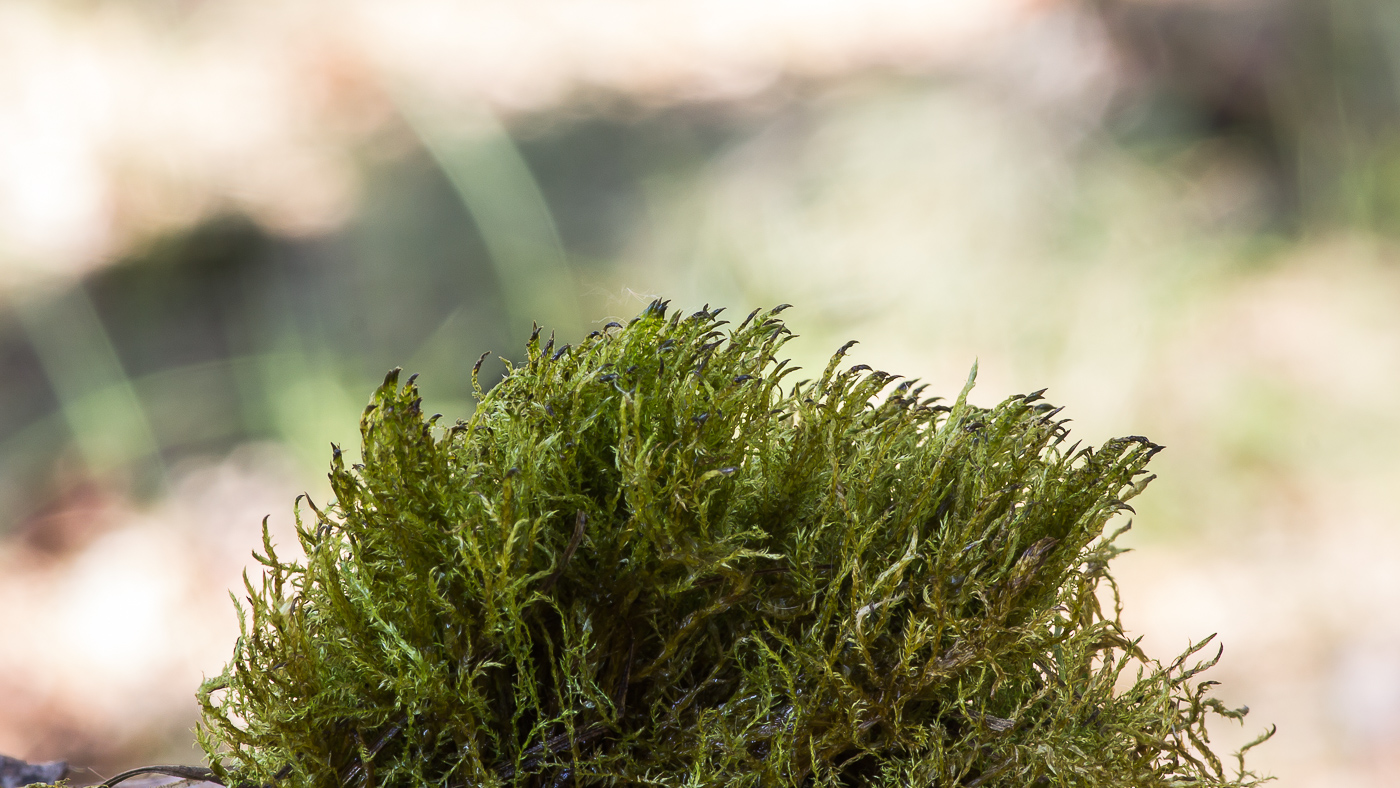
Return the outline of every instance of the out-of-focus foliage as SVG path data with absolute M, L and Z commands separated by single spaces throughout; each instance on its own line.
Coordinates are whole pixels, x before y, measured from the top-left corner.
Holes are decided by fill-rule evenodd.
M 528 330 L 532 314 L 560 323 L 560 310 L 519 311 L 522 288 L 555 302 L 597 290 L 647 211 L 640 184 L 663 173 L 689 174 L 744 127 L 728 117 L 676 113 L 627 122 L 597 119 L 536 129 L 520 142 L 571 262 L 561 276 L 541 277 L 494 258 L 488 238 L 516 231 L 510 216 L 490 215 L 506 227 L 493 227 L 470 211 L 452 183 L 481 173 L 450 173 L 458 158 L 470 158 L 478 141 L 457 139 L 437 142 L 439 161 L 422 152 L 369 168 L 361 215 L 335 233 L 311 239 L 276 236 L 242 216 L 221 216 L 181 234 L 156 241 L 66 290 L 8 304 L 0 312 L 0 358 L 7 371 L 0 387 L 0 533 L 20 524 L 64 493 L 54 464 L 123 491 L 160 492 L 165 472 L 186 458 L 223 454 L 245 441 L 272 440 L 291 448 L 313 481 L 327 442 L 351 440 L 360 398 L 349 393 L 374 386 L 389 366 L 406 364 L 433 376 L 439 407 L 455 418 L 471 412 L 470 366 L 459 363 L 458 348 L 502 346 L 510 325 Z M 507 180 L 505 186 L 528 192 L 536 187 Z M 507 144 L 493 137 L 489 146 L 496 151 Z
M 1319 231 L 1342 227 L 1359 228 L 1392 237 L 1400 232 L 1400 59 L 1400 7 L 1388 0 L 1246 0 L 1242 2 L 1179 2 L 1156 0 L 1109 0 L 1095 5 L 1128 73 L 1110 127 L 1128 145 L 1158 151 L 1210 140 L 1226 144 L 1235 163 L 1256 168 L 1265 188 L 1272 229 Z
M 1075 786 L 1255 785 L 1242 760 L 1233 775 L 1208 748 L 1207 719 L 1244 716 L 1208 697 L 1200 642 L 1167 666 L 1146 657 L 1099 601 L 1116 548 L 1103 526 L 1152 480 L 1144 467 L 1160 447 L 1136 435 L 1081 450 L 1037 391 L 984 410 L 966 402 L 973 379 L 951 405 L 923 396 L 924 386 L 860 366 L 841 371 L 842 348 L 816 380 L 784 386 L 794 369 L 776 355 L 791 335 L 774 310 L 753 313 L 730 332 L 708 307 L 686 318 L 659 300 L 626 326 L 611 324 L 572 347 L 531 336 L 525 359 L 481 400 L 471 419 L 446 428 L 424 415 L 417 385 L 390 374 L 362 418 L 363 463 L 348 467 L 337 448 L 330 473 L 336 500 L 298 527 L 306 562 L 282 561 L 266 536 L 263 583 L 247 582 L 250 605 L 230 665 L 200 690 L 206 717 L 199 736 L 216 774 L 228 785 L 557 785 L 561 784 Z

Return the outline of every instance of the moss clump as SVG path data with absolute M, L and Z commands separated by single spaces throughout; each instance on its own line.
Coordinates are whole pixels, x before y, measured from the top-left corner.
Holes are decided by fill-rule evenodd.
M 363 465 L 346 468 L 337 448 L 330 474 L 336 502 L 298 524 L 305 563 L 280 561 L 265 534 L 264 582 L 254 587 L 232 663 L 201 689 L 201 742 L 223 782 L 304 786 L 687 785 L 1094 786 L 1255 785 L 1241 758 L 1233 777 L 1208 748 L 1207 716 L 1243 717 L 1205 695 L 1210 682 L 1192 681 L 1212 660 L 1187 666 L 1203 643 L 1167 666 L 1148 660 L 1098 601 L 1115 548 L 1102 529 L 1151 478 L 1143 468 L 1159 447 L 1138 436 L 1114 440 L 1097 449 L 1065 446 L 1066 430 L 1038 394 L 1012 397 L 993 409 L 920 397 L 924 387 L 861 366 L 839 372 L 840 351 L 817 380 L 783 387 L 792 369 L 775 356 L 790 334 L 773 309 L 724 332 L 716 309 L 682 317 L 658 301 L 625 327 L 613 324 L 571 348 L 531 337 L 525 360 L 485 395 L 471 419 L 443 429 L 422 415 L 417 387 L 390 374 L 362 418 Z

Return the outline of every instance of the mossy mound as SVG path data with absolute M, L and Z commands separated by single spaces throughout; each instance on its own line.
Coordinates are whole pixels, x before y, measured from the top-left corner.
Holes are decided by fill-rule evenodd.
M 570 349 L 531 337 L 526 359 L 480 400 L 472 419 L 443 429 L 422 414 L 417 387 L 390 374 L 362 419 L 363 464 L 346 469 L 337 448 L 330 474 L 336 502 L 298 524 L 306 562 L 281 562 L 265 535 L 265 578 L 248 586 L 250 606 L 231 664 L 199 692 L 206 718 L 198 733 L 216 774 L 223 782 L 304 786 L 688 785 L 823 786 L 1244 786 L 1258 782 L 1242 765 L 1230 776 L 1205 741 L 1208 715 L 1243 716 L 1208 697 L 1189 652 L 1166 667 L 1147 659 L 1098 600 L 1115 548 L 1103 527 L 1151 478 L 1143 468 L 1159 448 L 1140 436 L 1113 440 L 1097 449 L 1066 446 L 1066 429 L 1038 394 L 1013 397 L 992 409 L 922 397 L 923 387 L 861 366 L 839 372 L 840 351 L 817 380 L 783 387 L 792 369 L 775 356 L 790 334 L 773 309 L 724 332 L 716 309 L 684 317 L 657 301 L 625 327 L 613 324 Z

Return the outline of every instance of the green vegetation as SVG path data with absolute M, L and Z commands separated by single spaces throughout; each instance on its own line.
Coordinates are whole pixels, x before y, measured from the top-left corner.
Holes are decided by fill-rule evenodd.
M 1208 697 L 1200 644 L 1166 666 L 1147 658 L 1099 602 L 1116 548 L 1103 527 L 1152 478 L 1143 468 L 1159 448 L 1140 436 L 1113 440 L 1096 449 L 1066 445 L 1067 431 L 1037 391 L 986 410 L 967 403 L 969 385 L 952 404 L 921 396 L 924 386 L 863 367 L 839 370 L 844 347 L 815 381 L 784 384 L 794 370 L 775 356 L 791 334 L 771 309 L 726 332 L 716 309 L 683 317 L 658 300 L 625 327 L 614 323 L 570 348 L 532 335 L 525 360 L 485 394 L 470 420 L 445 428 L 423 414 L 417 386 L 390 373 L 362 420 L 363 464 L 347 468 L 338 448 L 330 471 L 336 502 L 298 521 L 305 563 L 280 560 L 264 530 L 263 582 L 248 584 L 249 605 L 231 664 L 199 691 L 206 718 L 198 736 L 223 783 L 330 786 L 529 785 L 1247 786 L 1260 782 L 1243 765 L 1228 770 L 1207 746 L 1207 718 L 1244 716 Z

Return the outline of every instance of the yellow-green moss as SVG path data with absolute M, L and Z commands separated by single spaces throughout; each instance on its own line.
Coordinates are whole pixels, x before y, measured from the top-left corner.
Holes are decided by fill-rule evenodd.
M 1095 595 L 1117 550 L 1103 527 L 1151 478 L 1143 468 L 1159 448 L 1140 436 L 1113 440 L 1097 449 L 1066 446 L 1066 429 L 1037 394 L 1012 397 L 993 409 L 923 397 L 923 386 L 862 367 L 840 370 L 841 351 L 815 381 L 788 385 L 791 368 L 775 357 L 790 333 L 771 309 L 726 332 L 716 310 L 683 316 L 657 301 L 625 327 L 614 324 L 569 348 L 531 337 L 525 360 L 480 400 L 472 419 L 444 428 L 423 415 L 416 383 L 389 376 L 362 418 L 363 463 L 347 469 L 337 448 L 330 473 L 336 502 L 298 521 L 305 562 L 283 562 L 265 536 L 264 581 L 253 585 L 232 662 L 202 688 L 201 742 L 223 782 L 304 786 L 688 785 L 821 786 L 1247 786 L 1259 782 L 1242 765 L 1227 771 L 1206 744 L 1206 718 L 1244 716 L 1207 697 L 1193 650 L 1165 666 L 1146 658 Z

